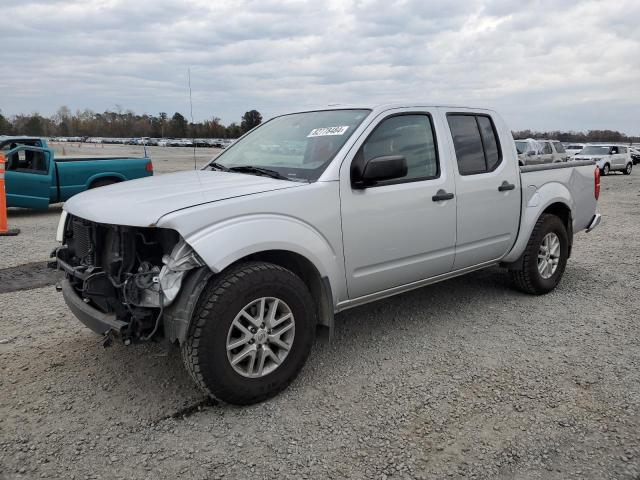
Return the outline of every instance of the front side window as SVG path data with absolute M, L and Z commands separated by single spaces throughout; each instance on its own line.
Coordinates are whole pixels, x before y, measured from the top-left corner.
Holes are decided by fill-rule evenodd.
M 439 170 L 435 136 L 431 119 L 428 115 L 420 114 L 395 115 L 381 122 L 363 144 L 352 164 L 352 170 L 363 167 L 367 162 L 374 158 L 384 156 L 404 156 L 407 164 L 407 175 L 401 178 L 377 183 L 377 185 L 436 178 L 439 174 Z
M 46 160 L 43 152 L 24 149 L 26 150 L 19 150 L 10 155 L 10 158 L 7 159 L 7 170 L 25 173 L 34 173 L 43 174 L 48 173 Z
M 228 148 L 214 160 L 215 164 L 224 168 L 246 172 L 247 167 L 256 167 L 273 171 L 285 178 L 290 180 L 313 181 L 317 180 L 337 153 L 369 114 L 370 110 L 344 109 L 298 113 L 277 117 L 261 125 Z
M 549 142 L 544 142 L 543 152 L 541 153 L 546 154 L 552 154 L 553 152 L 553 151 Z
M 469 175 L 489 172 L 495 170 L 502 160 L 501 150 L 493 123 L 489 117 L 485 115 L 461 114 L 448 114 L 447 118 L 451 132 L 456 154 L 458 169 L 461 175 Z M 524 149 L 525 145 L 520 146 Z
M 627 152 L 627 147 L 625 147 L 621 146 L 623 147 L 619 147 L 619 153 L 624 154 L 628 153 Z

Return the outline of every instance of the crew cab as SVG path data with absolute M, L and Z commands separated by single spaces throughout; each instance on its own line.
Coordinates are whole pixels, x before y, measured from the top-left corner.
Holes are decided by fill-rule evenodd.
M 55 157 L 54 151 L 49 147 L 45 139 L 34 137 L 12 137 L 0 136 L 0 153 L 6 157 L 6 199 L 8 207 L 21 207 L 35 209 L 46 209 L 50 204 L 62 202 L 85 190 L 124 181 L 153 175 L 153 166 L 150 158 L 106 157 Z
M 235 404 L 256 403 L 281 391 L 296 377 L 308 355 L 316 332 L 332 332 L 335 313 L 493 265 L 504 266 L 519 289 L 534 295 L 550 292 L 559 283 L 571 254 L 574 233 L 595 228 L 601 220 L 595 209 L 599 192 L 599 172 L 591 161 L 519 167 L 512 134 L 499 115 L 492 110 L 413 103 L 304 111 L 276 117 L 252 130 L 199 171 L 187 171 L 115 185 L 77 195 L 66 203 L 59 224 L 54 264 L 67 273 L 60 286 L 67 305 L 84 324 L 110 341 L 118 335 L 127 345 L 160 337 L 180 345 L 187 371 L 207 395 Z
M 574 158 L 577 160 L 587 160 L 594 161 L 599 168 L 602 175 L 608 175 L 612 171 L 620 171 L 626 175 L 631 174 L 633 166 L 633 159 L 632 159 L 629 146 L 617 144 L 592 144 L 587 146 L 578 154 Z

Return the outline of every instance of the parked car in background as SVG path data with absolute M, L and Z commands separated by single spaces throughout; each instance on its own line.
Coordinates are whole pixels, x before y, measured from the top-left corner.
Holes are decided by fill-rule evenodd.
M 629 146 L 630 154 L 631 158 L 634 165 L 640 162 L 640 147 L 636 146 L 631 146 L 630 148 Z
M 310 353 L 317 327 L 332 331 L 335 313 L 496 264 L 509 269 L 517 288 L 538 296 L 556 288 L 567 265 L 575 233 L 596 228 L 601 218 L 596 212 L 600 174 L 591 161 L 519 167 L 511 131 L 497 113 L 490 110 L 411 103 L 307 111 L 280 116 L 258 126 L 199 171 L 184 171 L 83 193 L 65 204 L 58 230 L 57 266 L 66 273 L 61 285 L 64 300 L 78 319 L 98 334 L 119 334 L 128 345 L 162 336 L 181 345 L 185 367 L 205 394 L 235 404 L 253 404 L 279 393 L 297 376 Z
M 55 158 L 53 150 L 48 147 L 46 140 L 40 138 L 0 136 L 0 152 L 6 157 L 5 176 L 7 206 L 37 209 L 45 209 L 52 203 L 62 202 L 83 191 L 119 182 L 153 175 L 153 166 L 150 158 L 108 157 L 65 157 Z
M 565 149 L 570 158 L 571 157 L 572 157 L 578 153 L 580 153 L 587 145 L 588 144 L 578 143 L 570 143 L 565 146 Z
M 555 140 L 535 139 L 515 140 L 520 165 L 529 165 L 564 162 L 569 158 L 563 146 L 560 142 Z
M 612 171 L 621 171 L 628 176 L 632 172 L 633 163 L 628 145 L 612 144 L 601 144 L 599 145 L 588 145 L 578 154 L 573 157 L 577 160 L 590 160 L 595 161 L 601 171 L 602 175 L 607 175 Z

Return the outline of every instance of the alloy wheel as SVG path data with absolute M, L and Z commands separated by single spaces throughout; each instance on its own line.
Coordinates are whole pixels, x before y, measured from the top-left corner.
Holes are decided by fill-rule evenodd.
M 538 254 L 538 271 L 543 279 L 549 279 L 556 272 L 559 262 L 561 251 L 559 237 L 554 233 L 550 231 L 544 238 L 540 246 Z
M 237 314 L 232 323 L 229 330 L 226 343 L 227 357 L 234 371 L 245 377 L 254 378 L 259 378 L 269 374 L 280 366 L 292 348 L 295 335 L 295 322 L 293 314 L 290 308 L 283 300 L 273 297 L 262 297 L 249 303 Z

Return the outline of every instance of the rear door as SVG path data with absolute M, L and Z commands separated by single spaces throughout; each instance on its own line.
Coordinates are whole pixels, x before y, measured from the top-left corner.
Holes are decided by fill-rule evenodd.
M 568 156 L 568 154 L 561 142 L 556 141 L 552 143 L 555 151 L 554 156 L 554 161 L 563 162 L 567 160 Z
M 540 157 L 540 163 L 546 164 L 547 163 L 553 163 L 554 159 L 553 148 L 552 150 L 551 142 L 547 141 L 543 141 L 542 144 L 543 144 L 542 153 Z
M 618 160 L 616 169 L 617 168 L 623 171 L 626 166 L 628 157 L 628 148 L 625 146 L 619 146 L 618 148 L 618 152 L 619 152 L 617 156 Z
M 7 159 L 6 170 L 6 197 L 8 206 L 39 209 L 45 209 L 49 206 L 50 196 L 51 176 L 50 172 L 51 166 L 50 151 L 37 147 L 19 145 L 6 152 Z
M 446 116 L 450 134 L 449 139 L 456 161 L 457 235 L 454 271 L 500 259 L 510 250 L 516 239 L 520 218 L 521 193 L 519 171 L 512 142 L 506 134 L 499 136 L 497 132 L 509 132 L 499 118 L 487 113 L 443 109 Z
M 369 126 L 343 163 L 340 172 L 340 193 L 345 262 L 349 299 L 361 297 L 449 272 L 453 267 L 456 227 L 456 208 L 455 187 L 446 140 L 443 147 L 439 140 L 446 137 L 446 127 L 434 108 L 413 109 L 396 109 L 382 114 Z M 354 162 L 387 155 L 403 155 L 407 160 L 408 174 L 403 178 L 381 182 L 366 188 L 355 188 L 351 181 L 351 169 Z

